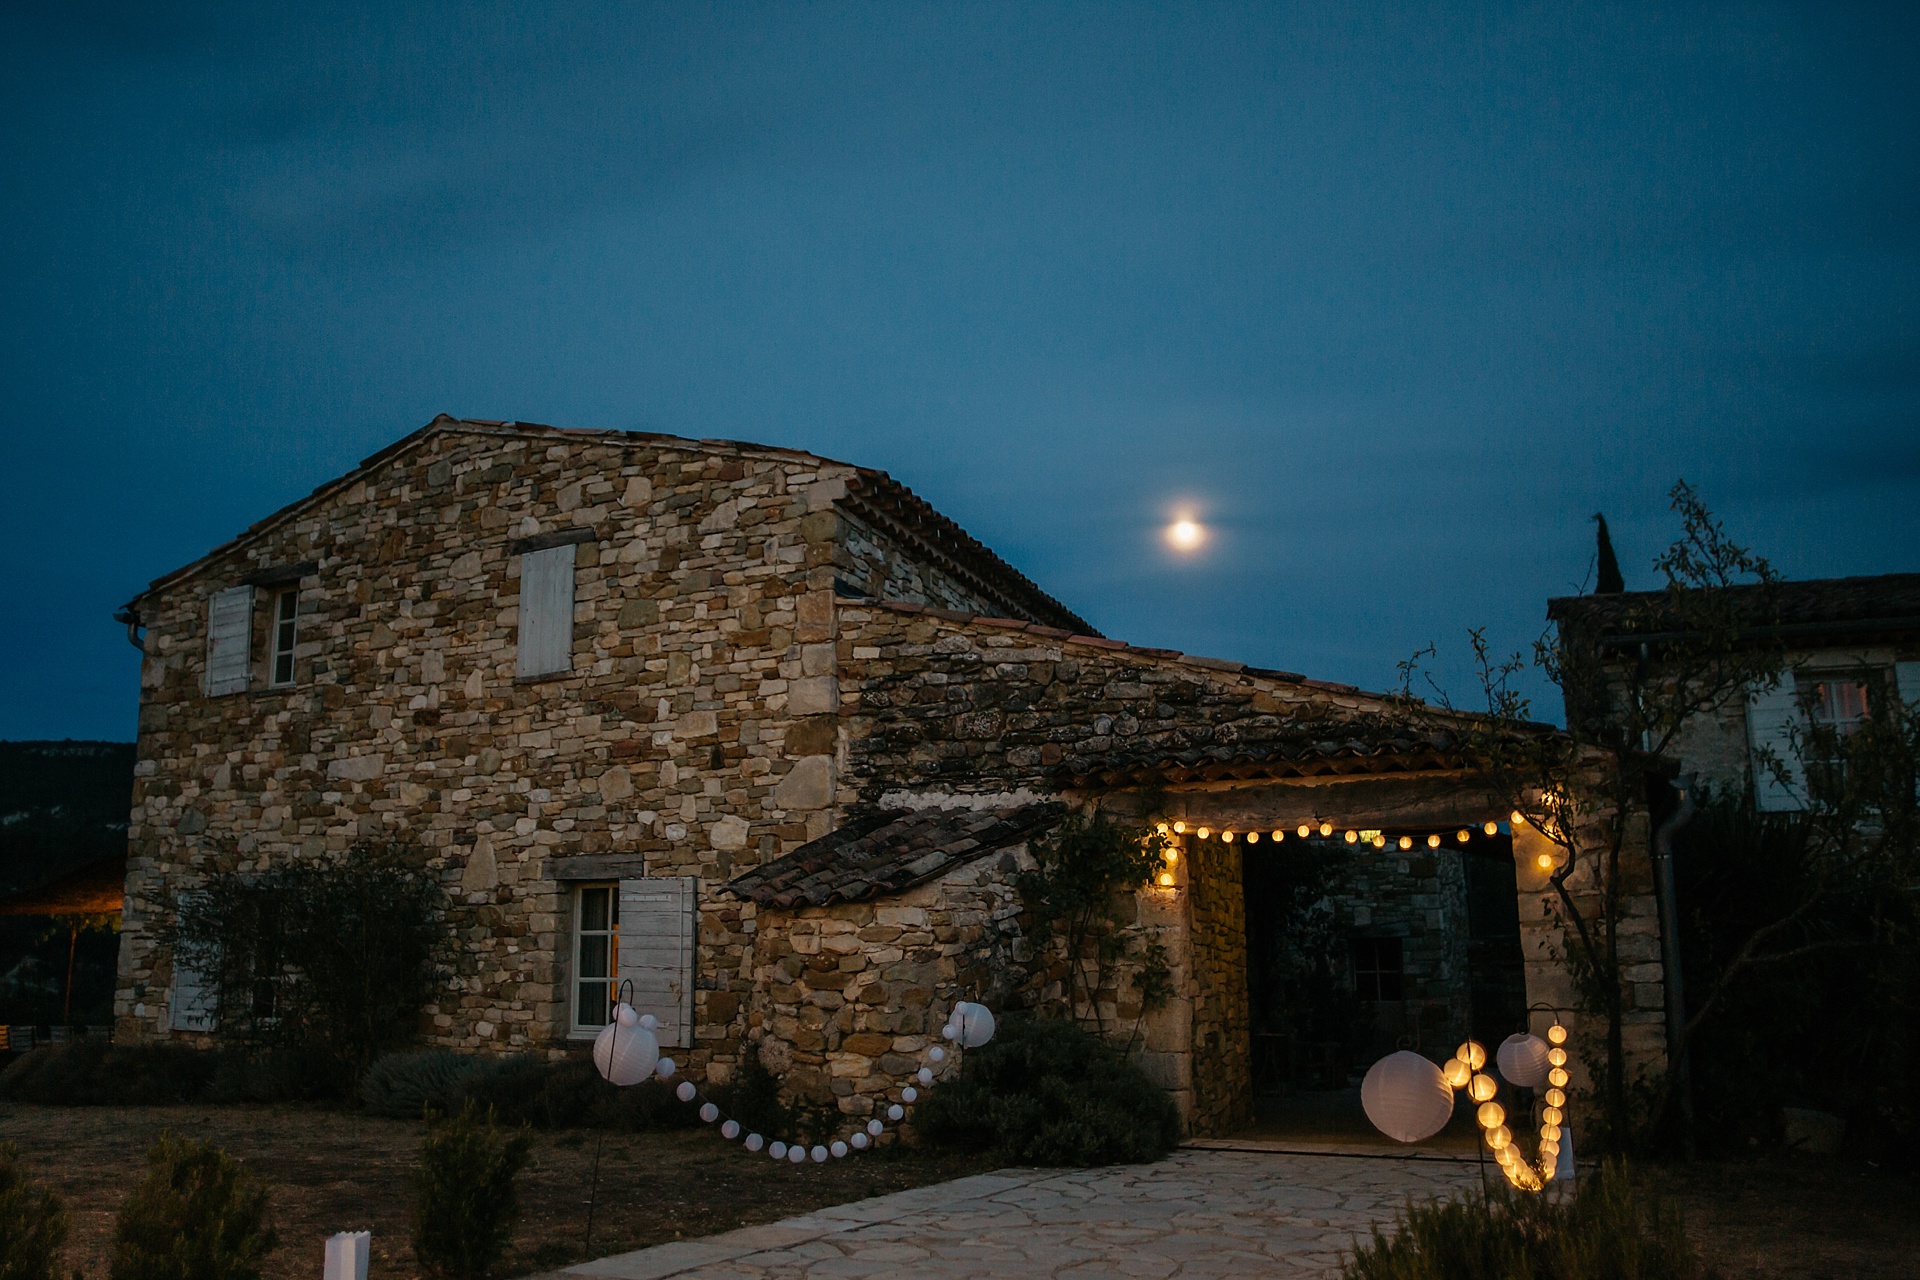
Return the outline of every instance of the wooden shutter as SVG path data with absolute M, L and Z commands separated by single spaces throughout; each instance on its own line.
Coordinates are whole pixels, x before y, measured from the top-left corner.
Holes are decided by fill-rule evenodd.
M 179 1031 L 210 1032 L 217 1028 L 218 994 L 217 985 L 213 978 L 190 964 L 176 946 L 172 960 L 172 976 L 169 994 L 169 1029 Z
M 208 647 L 206 673 L 206 693 L 216 695 L 244 691 L 248 688 L 250 669 L 250 626 L 253 610 L 253 587 L 239 586 L 215 592 L 208 600 Z
M 1805 734 L 1805 725 L 1793 676 L 1789 672 L 1771 686 L 1750 691 L 1747 707 L 1747 722 L 1754 801 L 1759 810 L 1772 812 L 1795 811 L 1804 807 L 1805 779 L 1799 750 Z M 1784 777 L 1761 758 L 1763 747 L 1784 769 Z
M 570 544 L 524 553 L 521 558 L 517 675 L 531 676 L 571 670 L 572 661 L 575 545 Z
M 1901 700 L 1910 709 L 1915 709 L 1920 702 L 1920 662 L 1901 662 L 1896 664 L 1896 689 Z
M 651 1013 L 659 1020 L 658 1039 L 663 1047 L 690 1047 L 693 1039 L 694 936 L 698 881 L 691 877 L 625 879 L 619 882 L 618 980 L 632 983 L 632 1003 L 641 1013 Z

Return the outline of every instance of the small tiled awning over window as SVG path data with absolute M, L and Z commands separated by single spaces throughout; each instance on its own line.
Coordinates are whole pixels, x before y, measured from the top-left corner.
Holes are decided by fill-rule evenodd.
M 1064 805 L 1036 803 L 996 809 L 890 812 L 864 817 L 731 881 L 728 888 L 737 895 L 762 905 L 786 908 L 854 901 L 897 893 L 999 849 L 1027 840 L 1056 824 L 1066 812 Z

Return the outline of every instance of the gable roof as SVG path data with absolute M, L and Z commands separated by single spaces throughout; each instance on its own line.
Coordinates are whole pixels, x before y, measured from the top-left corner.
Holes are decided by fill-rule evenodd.
M 898 893 L 992 852 L 1027 839 L 1050 828 L 1066 814 L 1065 806 L 1045 802 L 991 809 L 897 811 L 868 815 L 729 882 L 728 890 L 761 905 L 785 908 L 855 901 Z
M 1739 614 L 1750 621 L 1749 638 L 1805 641 L 1826 638 L 1857 640 L 1866 636 L 1920 633 L 1920 572 L 1885 575 L 1738 585 L 1724 589 Z M 1667 617 L 1665 591 L 1641 591 L 1552 598 L 1548 605 L 1548 619 L 1564 627 L 1602 632 L 1603 641 L 1631 637 L 1640 642 L 1677 638 Z
M 977 590 L 1041 621 L 1091 633 L 1090 625 L 950 519 L 884 472 L 789 448 L 722 439 L 689 439 L 656 432 L 556 428 L 545 424 L 454 418 L 443 413 L 422 427 L 363 459 L 356 467 L 267 516 L 195 560 L 153 580 L 114 616 L 131 622 L 134 608 L 145 596 L 183 580 L 267 532 L 359 482 L 438 435 L 456 433 L 623 445 L 645 445 L 703 452 L 793 458 L 850 470 L 848 495 L 839 501 Z

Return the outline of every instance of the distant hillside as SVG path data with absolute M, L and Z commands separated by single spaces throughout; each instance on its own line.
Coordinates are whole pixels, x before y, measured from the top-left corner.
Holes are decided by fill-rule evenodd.
M 0 894 L 32 888 L 68 870 L 108 856 L 124 854 L 135 759 L 133 743 L 70 740 L 0 742 Z

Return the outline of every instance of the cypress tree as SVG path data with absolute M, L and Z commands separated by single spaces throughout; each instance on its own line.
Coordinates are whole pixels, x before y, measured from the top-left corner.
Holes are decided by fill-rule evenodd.
M 1597 526 L 1597 594 L 1612 594 L 1625 592 L 1624 580 L 1611 541 L 1607 523 L 1603 514 L 1597 513 L 1592 517 Z

